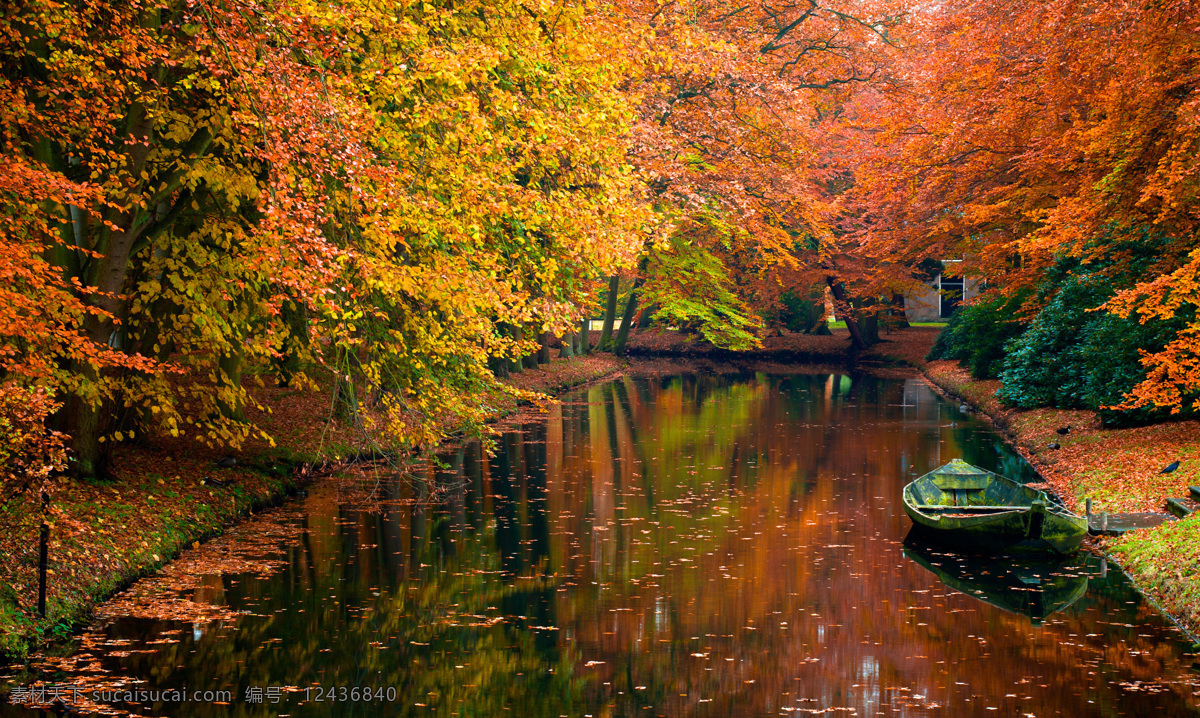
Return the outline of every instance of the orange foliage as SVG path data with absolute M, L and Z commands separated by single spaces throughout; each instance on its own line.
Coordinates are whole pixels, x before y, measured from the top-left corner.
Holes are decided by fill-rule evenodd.
M 833 208 L 831 193 L 845 183 L 845 172 L 829 156 L 825 120 L 836 114 L 845 88 L 876 80 L 905 13 L 902 3 L 871 0 L 837 0 L 833 2 L 666 3 L 624 0 L 618 5 L 630 19 L 631 49 L 638 63 L 629 88 L 642 99 L 633 152 L 661 210 L 675 222 L 676 242 L 702 248 L 729 269 L 731 287 L 751 308 L 768 308 L 783 290 L 821 284 L 839 250 L 828 220 Z
M 9 381 L 0 387 L 0 502 L 6 502 L 16 493 L 40 494 L 48 489 L 48 481 L 54 472 L 62 470 L 67 462 L 63 434 L 47 429 L 45 424 L 46 417 L 60 407 L 52 402 L 44 390 L 27 390 Z
M 1090 241 L 1124 228 L 1147 228 L 1173 240 L 1142 283 L 1119 294 L 1108 309 L 1150 319 L 1189 311 L 1200 302 L 1200 255 L 1195 254 L 1200 215 L 1197 192 L 1200 187 L 1200 101 L 1193 89 L 1200 78 L 1200 6 L 1187 0 L 1130 4 L 1104 0 L 1029 2 L 986 1 L 941 3 L 914 15 L 910 46 L 893 57 L 894 82 L 864 88 L 851 107 L 846 161 L 857 166 L 849 226 L 865 257 L 882 266 L 876 284 L 911 281 L 908 270 L 923 259 L 967 258 L 967 270 L 1004 293 L 1037 284 L 1051 261 L 1064 255 L 1087 258 Z M 1200 327 L 1193 326 L 1162 352 L 1146 359 L 1151 375 L 1132 395 L 1131 405 L 1183 406 L 1200 388 Z

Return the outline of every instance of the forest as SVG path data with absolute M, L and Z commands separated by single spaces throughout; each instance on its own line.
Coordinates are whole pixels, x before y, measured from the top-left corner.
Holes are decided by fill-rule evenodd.
M 20 0 L 0 20 L 0 423 L 5 490 L 36 491 L 52 476 L 108 477 L 113 447 L 157 433 L 233 448 L 264 431 L 245 416 L 252 382 L 302 387 L 326 380 L 338 417 L 366 415 L 391 448 L 432 448 L 450 431 L 480 432 L 490 410 L 478 397 L 532 355 L 589 351 L 587 321 L 608 316 L 600 349 L 620 352 L 633 325 L 668 326 L 729 350 L 752 349 L 773 331 L 822 331 L 828 302 L 858 349 L 905 321 L 903 296 L 955 259 L 983 294 L 955 314 L 933 354 L 964 361 L 976 377 L 1002 379 L 1001 398 L 1012 405 L 1093 408 L 1114 424 L 1153 421 L 1195 411 L 1200 393 L 1200 202 L 1200 6 L 1189 0 L 912 3 L 886 0 L 610 1 L 133 0 Z

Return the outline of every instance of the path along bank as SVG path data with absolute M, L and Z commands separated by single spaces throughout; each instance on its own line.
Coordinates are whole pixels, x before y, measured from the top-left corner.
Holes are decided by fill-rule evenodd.
M 43 511 L 36 501 L 15 499 L 0 506 L 0 665 L 21 660 L 44 641 L 63 643 L 90 615 L 93 607 L 136 579 L 156 571 L 185 548 L 212 537 L 261 508 L 274 505 L 318 477 L 365 458 L 395 460 L 369 449 L 380 444 L 362 421 L 331 420 L 332 382 L 318 380 L 312 388 L 257 387 L 247 418 L 272 438 L 250 440 L 235 454 L 205 446 L 191 437 L 153 437 L 137 445 L 122 445 L 114 455 L 114 481 L 64 481 L 52 497 L 47 523 L 51 526 L 45 619 L 37 613 L 39 540 Z M 610 355 L 598 354 L 559 360 L 512 375 L 506 382 L 517 389 L 553 394 L 610 376 L 624 368 L 624 362 Z M 519 400 L 497 391 L 482 398 L 497 419 L 513 412 Z

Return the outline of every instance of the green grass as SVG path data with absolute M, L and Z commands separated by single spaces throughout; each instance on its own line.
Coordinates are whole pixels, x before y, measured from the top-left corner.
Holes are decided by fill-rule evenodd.
M 1165 523 L 1157 528 L 1130 532 L 1113 540 L 1112 547 L 1117 557 L 1139 586 L 1143 588 L 1169 612 L 1180 617 L 1193 628 L 1200 624 L 1200 529 L 1200 512 L 1182 520 Z

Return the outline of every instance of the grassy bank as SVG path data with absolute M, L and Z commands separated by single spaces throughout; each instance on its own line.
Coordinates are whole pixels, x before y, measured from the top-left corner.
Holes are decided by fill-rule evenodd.
M 1188 496 L 1188 486 L 1200 484 L 1200 421 L 1169 422 L 1136 428 L 1104 429 L 1095 412 L 1046 408 L 1018 410 L 1007 407 L 994 396 L 1001 383 L 971 379 L 969 372 L 953 361 L 925 362 L 915 334 L 901 343 L 880 345 L 873 350 L 874 355 L 908 362 L 921 369 L 927 378 L 947 393 L 985 413 L 1066 502 L 1082 514 L 1086 498 L 1092 498 L 1094 512 L 1164 511 L 1166 498 Z M 1200 513 L 1187 519 L 1100 540 L 1100 546 L 1121 564 L 1138 586 L 1193 634 L 1200 633 Z M 1175 472 L 1161 473 L 1162 469 L 1177 460 L 1181 464 Z M 931 342 L 937 333 L 929 333 L 923 338 Z
M 357 423 L 341 423 L 332 418 L 330 392 L 319 384 L 311 390 L 261 386 L 254 391 L 255 406 L 248 416 L 276 442 L 252 441 L 233 456 L 186 438 L 150 437 L 138 446 L 122 445 L 114 455 L 115 480 L 104 482 L 68 482 L 54 495 L 50 515 L 51 534 L 46 619 L 37 615 L 38 539 L 42 515 L 39 504 L 17 500 L 0 507 L 0 580 L 0 656 L 8 660 L 19 659 L 44 640 L 68 637 L 95 605 L 135 579 L 158 569 L 184 548 L 222 532 L 228 526 L 261 507 L 276 503 L 304 484 L 351 461 L 365 449 L 380 444 Z M 568 359 L 513 375 L 508 383 L 520 389 L 551 394 L 616 373 L 624 364 L 608 354 Z M 498 392 L 486 399 L 498 418 L 515 410 L 518 402 Z

